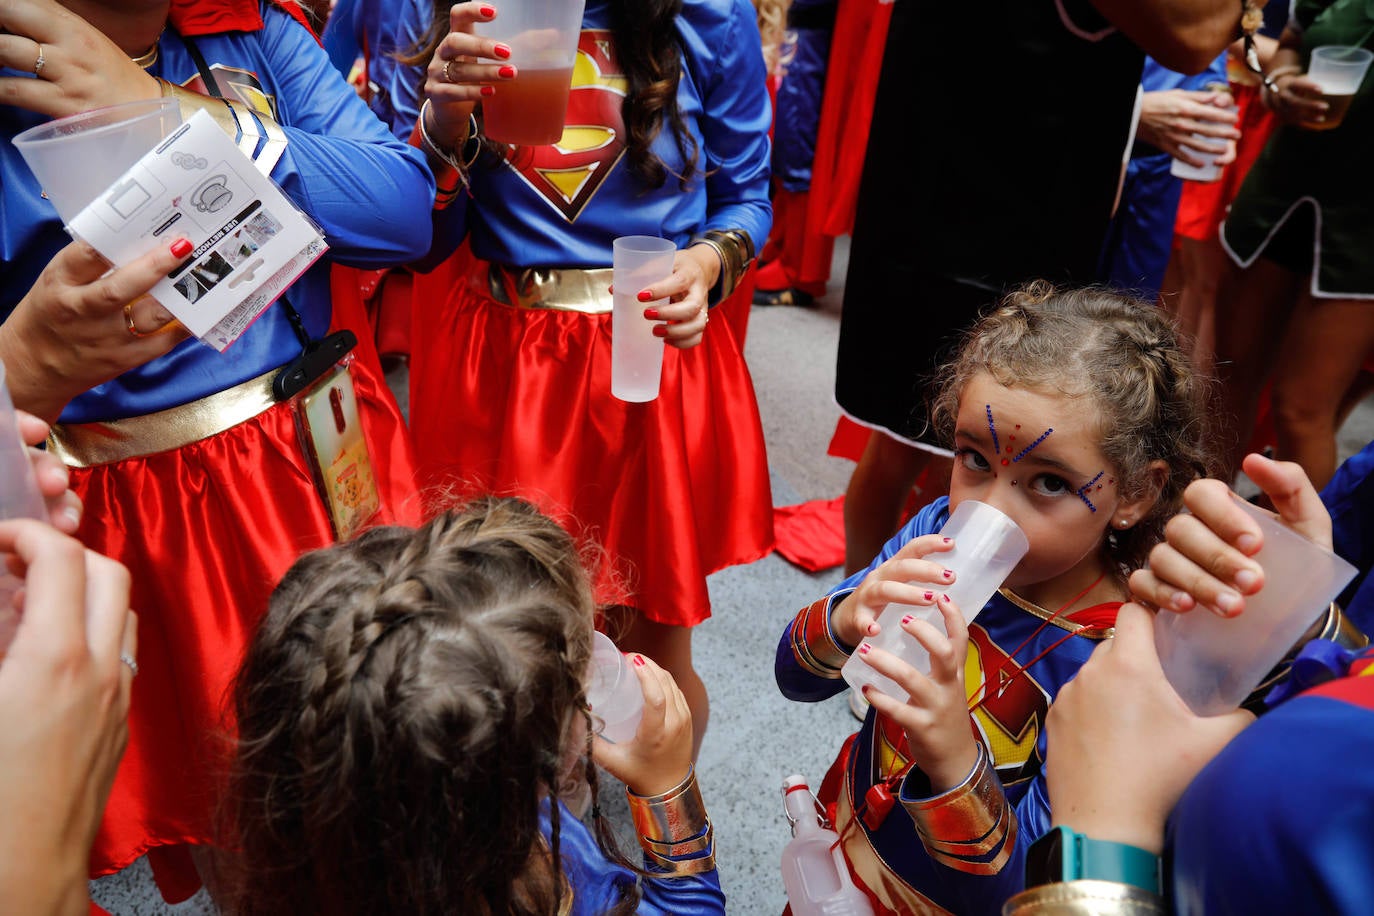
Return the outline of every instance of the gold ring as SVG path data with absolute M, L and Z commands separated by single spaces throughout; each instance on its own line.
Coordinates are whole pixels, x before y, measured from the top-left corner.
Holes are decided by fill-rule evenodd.
M 138 329 L 135 323 L 133 312 L 134 303 L 130 302 L 123 306 L 123 311 L 126 322 L 126 327 L 129 334 L 136 339 L 146 338 L 161 331 L 143 332 Z
M 445 63 L 442 73 L 444 81 L 452 83 L 456 81 L 452 78 L 451 68 L 455 62 L 453 59 L 449 59 Z
M 41 73 L 46 64 L 46 61 L 42 44 L 39 42 L 37 57 L 33 66 L 34 75 L 37 77 L 41 76 Z

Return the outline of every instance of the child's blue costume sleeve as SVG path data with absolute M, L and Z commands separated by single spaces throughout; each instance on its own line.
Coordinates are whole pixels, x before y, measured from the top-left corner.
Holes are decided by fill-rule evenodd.
M 1374 564 L 1374 443 L 1370 443 L 1343 463 L 1321 494 L 1322 500 L 1332 517 L 1334 551 L 1357 567 L 1357 576 L 1337 600 L 1348 618 L 1368 634 L 1374 626 L 1374 586 L 1369 583 L 1368 572 Z

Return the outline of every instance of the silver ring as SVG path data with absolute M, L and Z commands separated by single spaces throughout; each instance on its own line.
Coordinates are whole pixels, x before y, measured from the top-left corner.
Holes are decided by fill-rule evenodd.
M 33 66 L 34 75 L 37 77 L 41 76 L 41 73 L 46 64 L 42 43 L 38 43 L 38 54 L 35 62 Z
M 128 667 L 135 677 L 139 674 L 139 668 L 137 662 L 132 656 L 126 653 L 121 653 L 119 657 L 119 661 Z
M 456 61 L 452 59 L 448 59 L 445 63 L 442 73 L 444 81 L 452 83 L 456 81 L 452 78 L 451 68 Z

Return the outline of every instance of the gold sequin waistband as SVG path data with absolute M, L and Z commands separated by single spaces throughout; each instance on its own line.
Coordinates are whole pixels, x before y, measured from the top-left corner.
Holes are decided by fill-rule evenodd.
M 114 463 L 131 458 L 171 451 L 218 434 L 261 414 L 276 403 L 272 391 L 272 382 L 279 370 L 274 370 L 230 388 L 189 403 L 149 414 L 113 420 L 79 424 L 54 424 L 48 440 L 48 449 L 70 467 L 88 467 Z
M 469 288 L 502 304 L 520 308 L 539 308 L 581 312 L 589 314 L 604 314 L 612 311 L 611 287 L 613 272 L 611 268 L 588 269 L 562 268 L 513 268 L 498 263 L 475 260 L 468 274 Z

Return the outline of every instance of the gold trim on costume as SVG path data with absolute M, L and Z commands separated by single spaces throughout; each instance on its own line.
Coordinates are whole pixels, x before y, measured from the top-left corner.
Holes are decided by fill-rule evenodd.
M 990 875 L 999 873 L 1009 858 L 1016 836 L 1017 824 L 986 750 L 979 743 L 977 760 L 967 779 L 958 786 L 933 798 L 917 800 L 899 799 L 914 822 L 919 836 L 933 859 L 953 869 L 970 874 Z M 986 861 L 973 859 L 1001 849 L 993 859 Z
M 1066 882 L 1058 882 L 1030 888 L 1015 895 L 1004 904 L 1001 916 L 1161 916 L 1167 911 L 1161 896 L 1132 885 L 1108 881 L 1083 879 Z
M 705 807 L 695 775 L 695 769 L 691 766 L 687 775 L 679 784 L 663 794 L 655 796 L 639 796 L 626 787 L 626 794 L 640 843 L 647 857 L 657 866 L 667 870 L 673 876 L 683 876 L 703 873 L 714 869 L 713 828 Z M 688 859 L 674 858 L 690 855 L 697 857 Z
M 803 608 L 794 619 L 790 632 L 790 642 L 794 657 L 800 666 L 811 674 L 828 679 L 837 679 L 841 677 L 841 669 L 851 655 L 835 638 L 829 625 L 830 607 L 832 596 L 826 596 Z
M 855 818 L 851 796 L 853 787 L 847 770 L 837 803 L 835 825 L 851 870 L 871 896 L 888 909 L 910 916 L 953 916 L 951 912 L 942 908 L 903 881 L 873 846 L 867 834 Z
M 493 262 L 476 261 L 469 275 L 470 288 L 504 305 L 530 309 L 539 308 L 608 315 L 612 310 L 612 297 L 609 291 L 613 275 L 613 269 L 514 268 Z
M 710 295 L 710 304 L 715 305 L 727 298 L 732 294 L 753 262 L 755 252 L 752 240 L 745 231 L 738 229 L 724 230 L 709 230 L 692 238 L 688 245 L 705 244 L 712 248 L 722 264 L 719 278 Z
M 255 112 L 249 105 L 229 99 L 204 95 L 158 78 L 163 97 L 175 98 L 180 106 L 183 122 L 200 110 L 207 111 L 227 135 L 233 139 L 240 150 L 251 159 L 262 174 L 268 175 L 283 153 L 288 142 L 285 133 L 275 121 L 264 113 Z M 261 142 L 263 147 L 260 154 L 257 148 Z
M 171 451 L 218 434 L 262 413 L 276 403 L 272 391 L 272 382 L 278 370 L 274 370 L 238 385 L 186 404 L 145 415 L 106 421 L 77 424 L 54 424 L 48 439 L 48 449 L 70 467 L 87 467 L 113 463 L 131 458 Z
M 1062 629 L 1090 639 L 1099 640 L 1114 637 L 1114 627 L 1084 627 L 1063 616 L 1055 617 L 1053 613 L 1019 597 L 1006 588 L 1000 588 L 999 593 L 1015 606 Z

